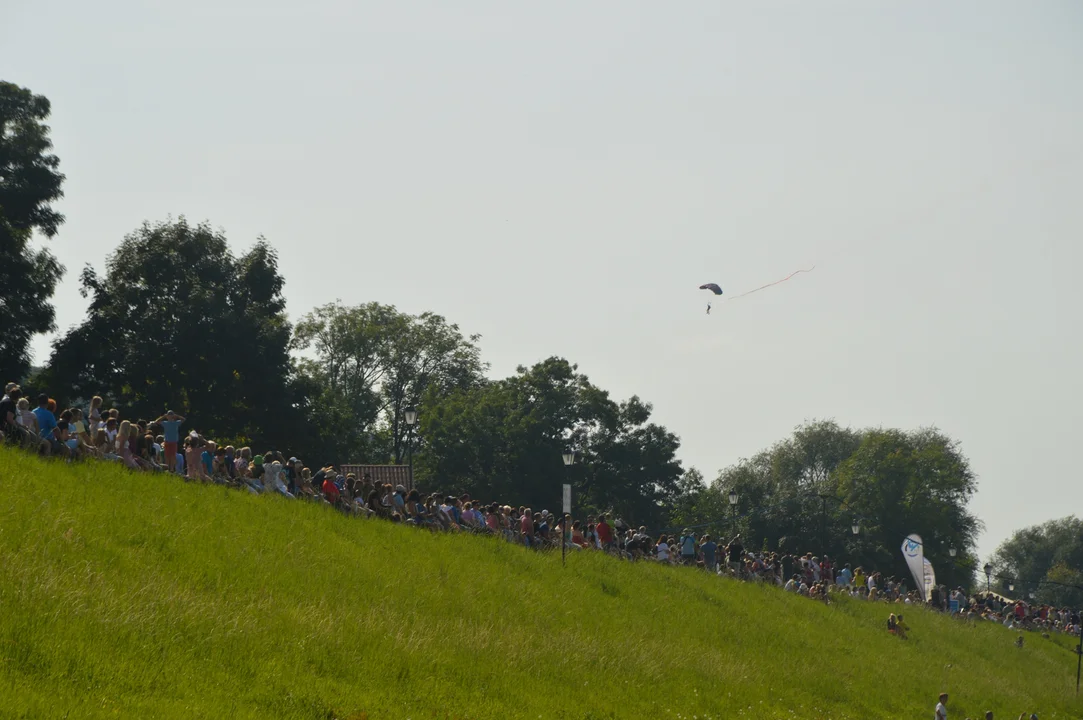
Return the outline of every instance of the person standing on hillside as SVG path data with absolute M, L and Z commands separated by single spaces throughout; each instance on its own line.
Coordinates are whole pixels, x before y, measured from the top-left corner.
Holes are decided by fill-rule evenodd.
M 741 578 L 741 569 L 744 551 L 739 532 L 728 544 L 728 556 L 729 564 L 736 577 Z
M 185 418 L 178 415 L 170 409 L 166 414 L 154 421 L 162 426 L 164 439 L 164 452 L 168 469 L 171 473 L 176 471 L 179 440 L 179 429 Z
M 608 550 L 611 546 L 613 542 L 613 537 L 612 530 L 607 521 L 607 515 L 603 514 L 598 517 L 598 522 L 595 528 L 601 545 L 601 549 Z
M 716 555 L 718 547 L 709 534 L 704 536 L 704 541 L 700 547 L 703 557 L 706 569 L 712 572 L 717 571 L 717 566 Z
M 936 707 L 934 720 L 947 720 L 947 713 L 948 693 L 941 693 L 939 696 L 939 701 Z
M 679 545 L 682 563 L 686 565 L 694 565 L 696 558 L 696 540 L 691 530 L 686 528 L 679 541 Z

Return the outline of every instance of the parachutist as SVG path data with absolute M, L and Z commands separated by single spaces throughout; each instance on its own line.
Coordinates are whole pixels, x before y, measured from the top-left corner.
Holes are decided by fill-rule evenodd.
M 710 315 L 711 308 L 711 304 L 709 302 L 706 309 L 706 314 L 709 315 Z

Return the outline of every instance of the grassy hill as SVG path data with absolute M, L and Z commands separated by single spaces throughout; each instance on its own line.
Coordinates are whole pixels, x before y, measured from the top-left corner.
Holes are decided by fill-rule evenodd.
M 1013 634 L 997 626 L 966 627 L 936 614 L 908 609 L 911 640 L 903 641 L 885 632 L 886 605 L 852 601 L 827 606 L 772 589 L 724 580 L 689 569 L 619 562 L 593 553 L 576 553 L 562 570 L 558 555 L 540 555 L 495 539 L 431 534 L 387 523 L 351 520 L 322 507 L 126 472 L 115 466 L 49 464 L 0 448 L 0 717 L 277 718 L 930 718 L 940 689 L 952 692 L 951 718 L 977 717 L 989 708 L 1005 719 L 1036 711 L 1042 719 L 1083 717 L 1083 702 L 1074 697 L 1075 656 L 1064 641 L 1029 635 L 1024 649 L 1012 647 Z

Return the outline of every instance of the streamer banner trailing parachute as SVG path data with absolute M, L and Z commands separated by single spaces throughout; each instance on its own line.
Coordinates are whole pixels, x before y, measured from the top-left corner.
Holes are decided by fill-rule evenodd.
M 798 274 L 811 272 L 816 268 L 813 265 L 812 267 L 795 271 L 783 278 L 737 295 L 729 297 L 731 301 L 754 293 L 762 290 L 782 283 L 787 281 Z

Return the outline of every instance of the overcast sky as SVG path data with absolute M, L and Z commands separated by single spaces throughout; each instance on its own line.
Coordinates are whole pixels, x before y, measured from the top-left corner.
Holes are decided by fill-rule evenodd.
M 279 250 L 291 318 L 329 301 L 390 303 L 407 312 L 438 311 L 481 339 L 495 377 L 554 354 L 564 356 L 619 399 L 636 393 L 655 406 L 655 419 L 681 435 L 681 458 L 707 475 L 769 446 L 808 419 L 833 418 L 845 426 L 938 427 L 960 441 L 981 481 L 972 509 L 988 524 L 978 549 L 987 554 L 1015 528 L 1083 511 L 1079 471 L 1083 196 L 1083 3 L 1066 2 L 581 2 L 189 0 L 183 3 L 0 0 L 0 76 L 50 98 L 54 142 L 65 174 L 64 227 L 51 246 L 69 270 L 56 298 L 61 330 L 83 318 L 77 271 L 87 262 L 99 267 L 121 238 L 140 224 L 182 214 L 223 228 L 238 253 L 262 234 Z M 708 317 L 702 282 L 718 282 L 730 297 L 814 265 L 815 271 L 737 301 L 717 301 Z M 38 362 L 48 359 L 51 337 L 34 343 Z

